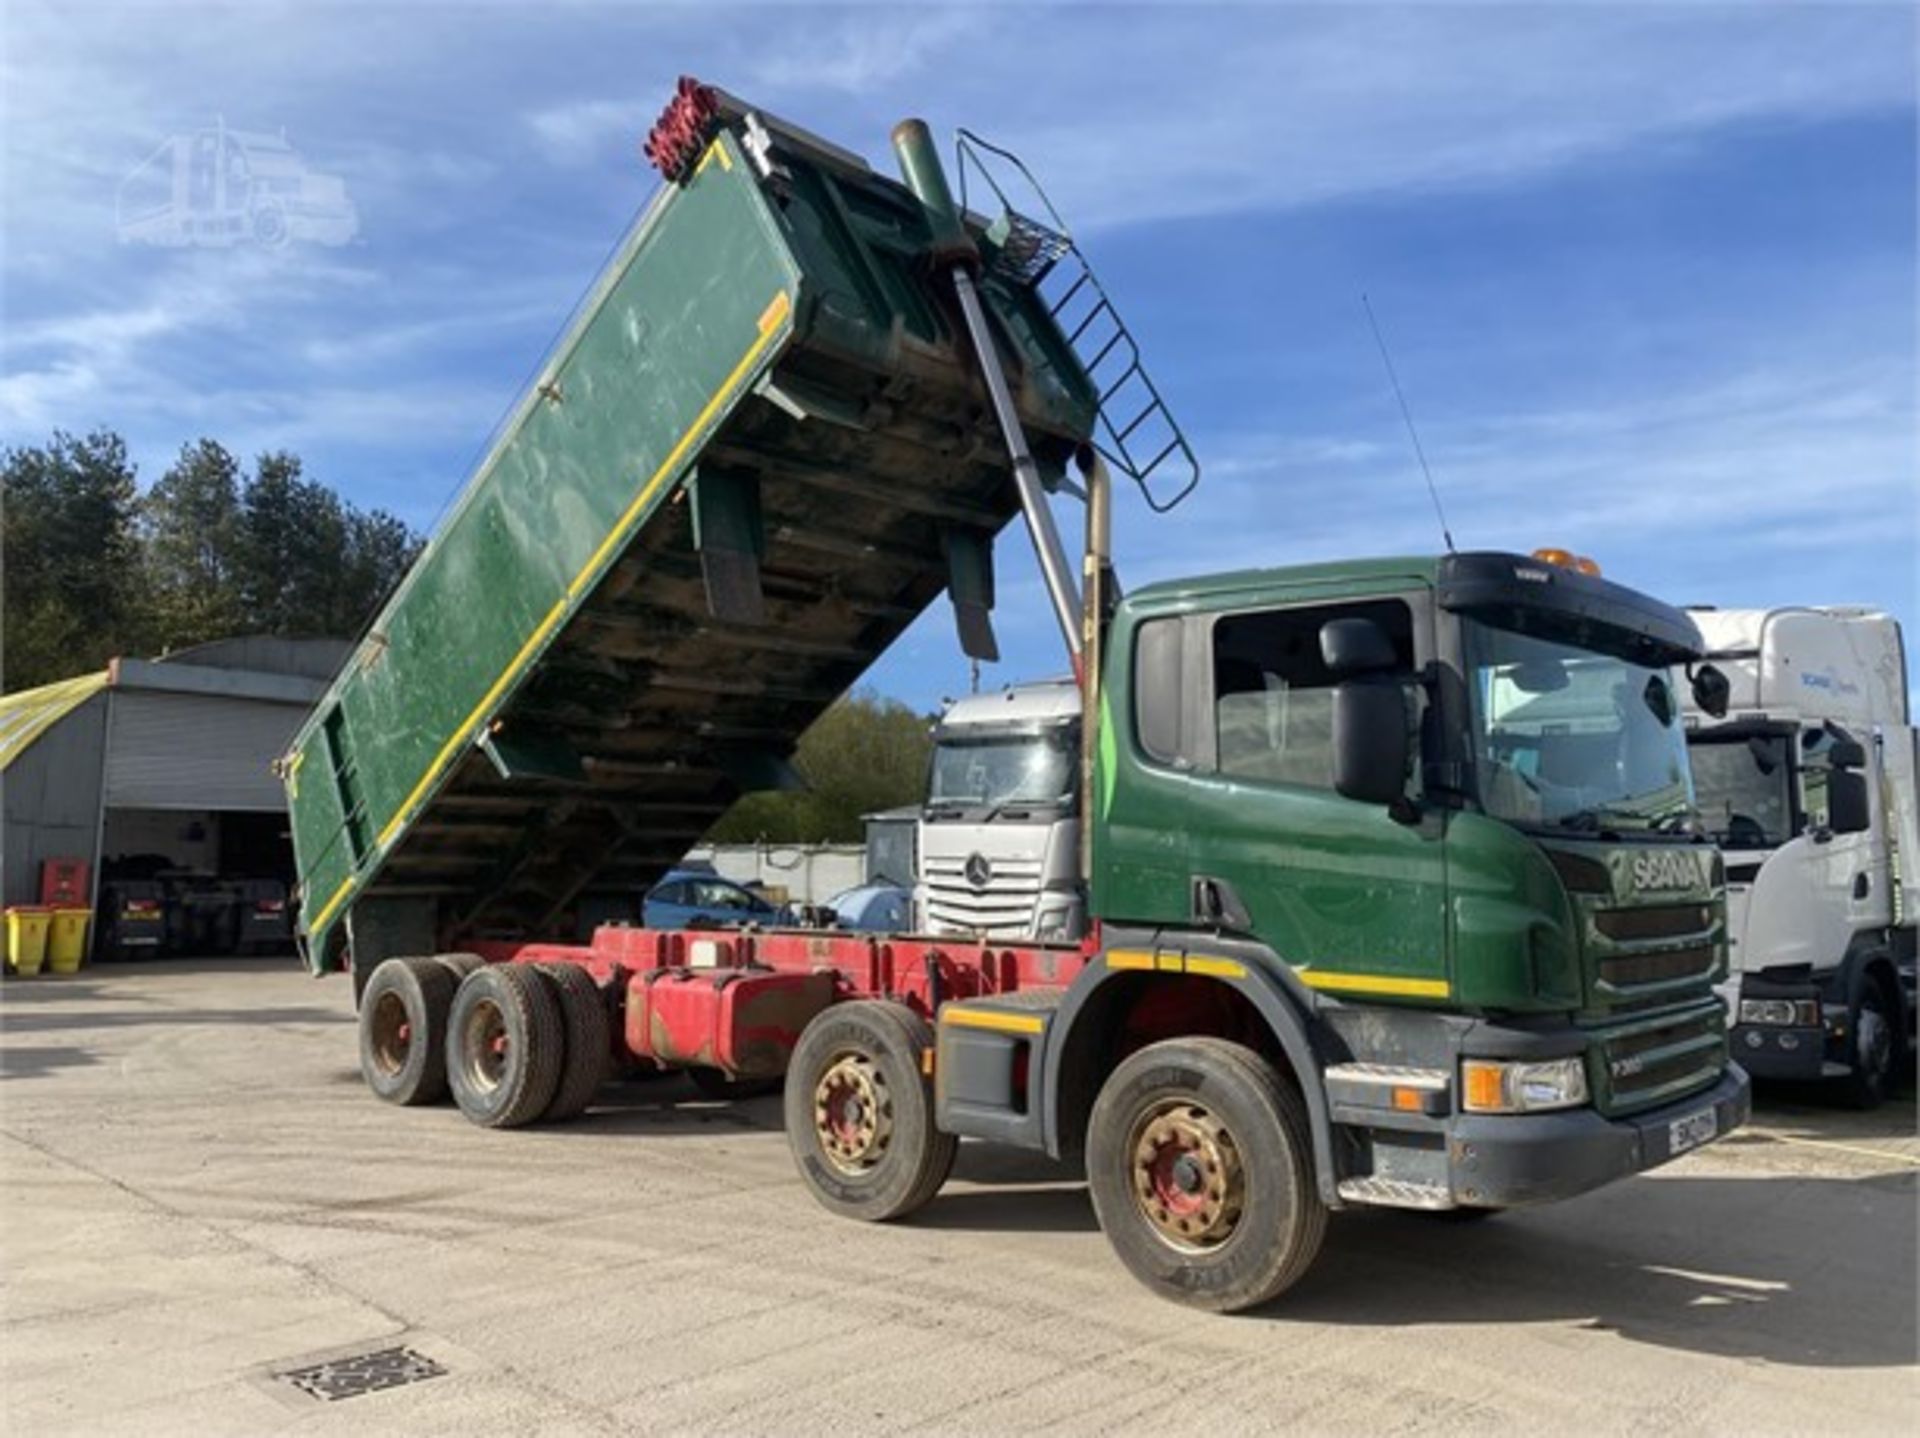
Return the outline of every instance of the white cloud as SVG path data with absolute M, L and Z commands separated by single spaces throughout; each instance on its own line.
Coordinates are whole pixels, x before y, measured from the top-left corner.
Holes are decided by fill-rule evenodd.
M 1915 364 L 1909 357 L 1836 367 L 1798 366 L 1703 377 L 1662 394 L 1623 393 L 1604 405 L 1497 413 L 1422 428 L 1454 537 L 1463 548 L 1517 549 L 1559 544 L 1646 572 L 1686 555 L 1699 571 L 1753 564 L 1758 554 L 1816 549 L 1842 557 L 1866 541 L 1912 560 L 1920 440 L 1916 440 Z M 1148 520 L 1134 505 L 1122 509 L 1121 552 L 1141 556 L 1126 567 L 1132 581 L 1346 555 L 1429 552 L 1439 546 L 1438 527 L 1414 457 L 1383 414 L 1378 435 L 1297 435 L 1281 445 L 1261 434 L 1218 437 L 1198 501 L 1165 520 Z M 1223 534 L 1219 516 L 1235 516 Z
M 900 12 L 865 9 L 829 25 L 799 27 L 746 65 L 751 86 L 747 98 L 763 90 L 785 94 L 824 90 L 860 96 L 931 75 L 936 57 L 949 66 L 966 64 L 968 55 L 985 54 L 996 39 L 989 31 L 998 18 L 985 8 L 927 8 Z
M 623 139 L 632 146 L 644 137 L 661 108 L 664 100 L 595 99 L 563 103 L 534 110 L 526 116 L 526 123 L 545 152 L 556 161 L 577 164 L 601 157 L 611 145 Z M 663 96 L 669 93 L 669 86 L 636 87 L 637 93 Z
M 1540 7 L 1485 5 L 1210 11 L 1122 10 L 1099 32 L 1057 11 L 1035 21 L 1022 46 L 1005 43 L 1018 22 L 1002 13 L 1000 37 L 979 48 L 976 78 L 947 96 L 956 118 L 1035 159 L 1069 219 L 1080 227 L 1313 204 L 1356 195 L 1506 183 L 1580 162 L 1676 143 L 1690 135 L 1738 122 L 1796 122 L 1912 105 L 1913 18 L 1895 7 L 1768 7 L 1739 14 L 1701 6 Z M 1036 52 L 1074 55 L 1040 87 L 1016 83 L 1010 73 Z

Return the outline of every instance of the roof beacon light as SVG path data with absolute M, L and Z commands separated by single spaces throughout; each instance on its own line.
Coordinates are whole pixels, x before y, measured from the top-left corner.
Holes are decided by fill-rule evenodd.
M 1577 555 L 1566 549 L 1547 547 L 1534 550 L 1531 557 L 1544 563 L 1572 570 L 1585 575 L 1599 577 L 1602 572 L 1599 565 L 1589 557 Z

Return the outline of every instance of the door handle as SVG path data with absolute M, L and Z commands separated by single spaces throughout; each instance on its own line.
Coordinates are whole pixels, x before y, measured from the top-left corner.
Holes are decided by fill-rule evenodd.
M 1229 881 L 1208 875 L 1193 875 L 1191 882 L 1191 921 L 1200 926 L 1248 931 L 1252 926 L 1251 916 Z

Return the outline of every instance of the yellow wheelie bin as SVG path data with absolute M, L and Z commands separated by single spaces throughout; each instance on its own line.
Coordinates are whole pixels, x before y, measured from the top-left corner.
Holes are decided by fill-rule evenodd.
M 55 974 L 70 974 L 79 971 L 85 956 L 88 935 L 93 912 L 91 908 L 77 907 L 56 907 L 52 911 L 46 951 L 47 968 Z
M 44 963 L 52 913 L 39 906 L 10 906 L 5 910 L 6 962 L 8 967 L 22 976 L 38 975 Z

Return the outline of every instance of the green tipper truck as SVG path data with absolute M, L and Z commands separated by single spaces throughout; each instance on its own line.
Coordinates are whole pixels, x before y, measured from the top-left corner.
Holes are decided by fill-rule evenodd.
M 1191 458 L 1098 285 L 1061 229 L 954 204 L 923 126 L 896 130 L 905 183 L 715 90 L 685 84 L 648 144 L 671 184 L 628 241 L 464 496 L 286 758 L 310 965 L 355 970 L 363 1073 L 380 1098 L 411 1105 L 447 1097 L 487 1127 L 566 1119 L 588 1107 L 616 1060 L 686 1070 L 715 1093 L 784 1082 L 786 1130 L 802 1180 L 829 1209 L 865 1221 L 902 1217 L 935 1198 L 963 1136 L 1084 1157 L 1099 1222 L 1132 1273 L 1170 1299 L 1221 1311 L 1269 1300 L 1307 1270 L 1332 1210 L 1360 1204 L 1472 1213 L 1566 1197 L 1667 1161 L 1739 1125 L 1749 1100 L 1712 986 L 1725 970 L 1721 861 L 1697 833 L 1673 667 L 1709 710 L 1726 696 L 1688 617 L 1555 555 L 1459 554 L 1220 575 L 1115 596 L 1106 556 L 1109 466 L 1143 482 Z M 1084 695 L 1083 832 L 1091 933 L 1077 943 L 749 928 L 666 931 L 587 921 L 598 891 L 637 893 L 741 791 L 779 781 L 798 733 L 944 588 L 969 653 L 992 653 L 990 537 L 1022 514 Z M 1084 593 L 1065 559 L 1045 498 L 1075 464 L 1087 489 Z

